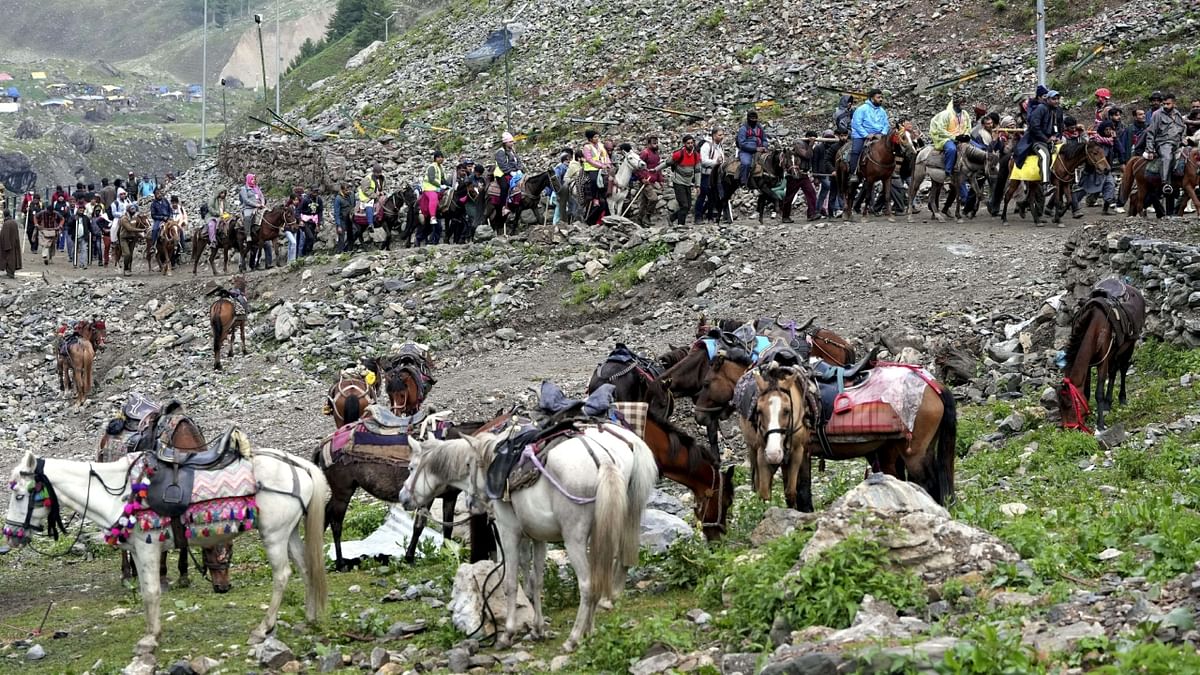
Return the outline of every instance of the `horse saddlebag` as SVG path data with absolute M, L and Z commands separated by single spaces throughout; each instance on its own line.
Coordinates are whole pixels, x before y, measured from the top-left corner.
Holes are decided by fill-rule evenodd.
M 826 435 L 838 442 L 848 442 L 843 437 L 852 437 L 865 440 L 883 437 L 902 438 L 907 437 L 909 433 L 902 420 L 891 405 L 882 401 L 856 403 L 843 393 L 835 399 L 833 413 L 826 425 Z

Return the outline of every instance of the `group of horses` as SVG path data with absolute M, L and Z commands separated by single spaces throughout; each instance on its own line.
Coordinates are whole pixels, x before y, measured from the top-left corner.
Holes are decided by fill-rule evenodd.
M 579 403 L 535 419 L 538 442 L 555 440 L 541 456 L 528 445 L 516 448 L 537 470 L 534 483 L 497 496 L 484 489 L 494 460 L 527 431 L 525 412 L 514 407 L 489 420 L 459 423 L 435 435 L 420 411 L 433 380 L 426 356 L 403 349 L 397 355 L 363 360 L 361 369 L 344 372 L 329 390 L 325 401 L 339 434 L 368 414 L 405 427 L 409 460 L 382 468 L 378 462 L 324 461 L 320 449 L 309 459 L 262 450 L 250 458 L 259 487 L 257 522 L 275 578 L 270 606 L 251 639 L 260 641 L 274 625 L 293 561 L 307 581 L 306 614 L 312 621 L 326 602 L 322 534 L 327 524 L 333 528 L 337 570 L 349 566 L 341 554 L 341 525 L 353 492 L 360 486 L 379 499 L 419 511 L 406 559 L 411 560 L 432 501 L 443 499 L 443 529 L 450 536 L 460 493 L 470 498 L 472 560 L 487 560 L 499 543 L 509 612 L 497 645 L 509 645 L 516 631 L 516 588 L 522 573 L 536 615 L 531 634 L 543 636 L 541 589 L 547 542 L 563 542 L 579 582 L 580 606 L 564 650 L 571 651 L 592 628 L 595 611 L 619 595 L 627 568 L 637 563 L 639 522 L 658 476 L 681 483 L 694 494 L 694 513 L 706 540 L 725 535 L 735 491 L 733 466 L 723 467 L 718 438 L 720 421 L 736 414 L 750 455 L 751 479 L 757 496 L 769 501 L 775 472 L 784 470 L 784 499 L 791 508 L 812 511 L 811 461 L 866 459 L 868 469 L 918 483 L 940 504 L 953 501 L 958 416 L 953 392 L 920 367 L 876 361 L 877 349 L 858 362 L 852 345 L 832 331 L 772 319 L 708 321 L 701 317 L 693 342 L 649 359 L 620 346 L 593 370 L 587 391 L 645 407 L 645 422 L 635 434 L 622 418 L 593 413 L 579 418 Z M 12 545 L 27 545 L 35 532 L 65 533 L 59 507 L 65 505 L 105 528 L 119 519 L 130 496 L 132 465 L 145 450 L 139 446 L 130 454 L 101 464 L 41 458 L 27 451 L 12 472 L 5 535 Z M 1059 397 L 1064 427 L 1086 430 L 1092 368 L 1096 368 L 1097 426 L 1102 428 L 1118 374 L 1124 401 L 1124 380 L 1144 319 L 1144 301 L 1137 289 L 1115 279 L 1099 283 L 1075 315 Z M 835 417 L 846 409 L 841 397 L 870 379 L 899 386 L 900 399 L 882 398 L 890 407 L 912 409 L 902 433 L 834 432 Z M 139 580 L 147 615 L 147 631 L 136 652 L 152 656 L 162 629 L 158 614 L 161 586 L 144 573 Z M 165 539 L 139 535 L 121 543 L 142 570 L 161 563 Z M 692 418 L 706 429 L 707 442 L 698 441 L 671 422 L 676 396 L 692 399 Z M 172 448 L 205 448 L 199 427 L 171 424 Z M 75 327 L 83 353 L 98 342 L 95 321 Z M 207 533 L 189 543 L 206 548 L 227 544 L 237 533 Z M 493 539 L 484 507 L 489 504 L 500 540 Z M 821 398 L 833 393 L 832 414 Z M 164 427 L 151 424 L 161 438 Z

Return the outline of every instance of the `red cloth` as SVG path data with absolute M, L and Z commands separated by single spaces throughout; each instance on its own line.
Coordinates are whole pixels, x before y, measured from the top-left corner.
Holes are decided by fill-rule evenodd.
M 638 179 L 645 183 L 663 183 L 663 175 L 661 171 L 655 170 L 661 163 L 661 159 L 657 152 L 649 148 L 645 148 L 639 156 L 642 161 L 646 164 L 647 168 L 638 172 Z
M 700 153 L 695 150 L 688 151 L 682 148 L 673 153 L 672 158 L 673 165 L 684 167 L 699 167 L 701 163 Z

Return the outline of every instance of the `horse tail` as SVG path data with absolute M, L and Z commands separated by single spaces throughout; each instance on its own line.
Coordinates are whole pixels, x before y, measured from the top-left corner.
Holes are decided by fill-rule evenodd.
M 944 408 L 937 432 L 937 446 L 934 459 L 933 480 L 937 491 L 932 495 L 939 504 L 947 505 L 955 501 L 954 488 L 954 474 L 957 449 L 957 417 L 956 402 L 953 394 L 948 387 L 943 386 L 940 396 Z
M 638 437 L 629 444 L 633 454 L 633 464 L 628 486 L 625 520 L 622 529 L 621 554 L 623 563 L 627 568 L 637 565 L 640 545 L 640 529 L 643 512 L 658 478 L 659 470 L 653 454 L 647 444 Z
M 217 305 L 215 303 L 210 313 L 210 321 L 213 333 L 214 353 L 219 355 L 222 343 L 223 323 Z
M 590 596 L 593 603 L 598 599 L 610 596 L 610 591 L 615 590 L 616 567 L 624 540 L 623 527 L 627 513 L 628 495 L 620 469 L 611 461 L 600 462 L 589 559 L 590 573 Z
M 348 424 L 356 421 L 360 418 L 361 414 L 359 399 L 357 395 L 346 395 L 344 399 L 343 411 L 342 415 L 343 419 L 343 424 Z
M 315 465 L 306 463 L 304 467 L 313 483 L 313 495 L 307 506 L 305 521 L 304 558 L 306 575 L 306 616 L 309 621 L 314 621 L 325 611 L 328 598 L 328 591 L 324 557 L 324 537 L 326 508 L 331 496 L 330 487 L 322 470 Z

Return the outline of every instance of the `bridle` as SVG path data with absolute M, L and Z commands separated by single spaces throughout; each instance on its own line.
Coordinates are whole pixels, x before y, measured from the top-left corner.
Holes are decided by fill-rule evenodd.
M 7 517 L 2 532 L 5 537 L 12 539 L 46 557 L 57 558 L 70 554 L 83 535 L 87 513 L 89 509 L 92 481 L 93 477 L 109 495 L 120 496 L 129 486 L 130 476 L 134 463 L 130 463 L 123 484 L 115 489 L 108 486 L 88 462 L 89 471 L 87 489 L 83 508 L 79 515 L 80 525 L 72 544 L 56 555 L 44 553 L 31 546 L 32 532 L 45 533 L 57 541 L 61 532 L 66 534 L 67 528 L 62 519 L 60 503 L 53 485 L 45 472 L 45 458 L 37 458 L 33 472 L 19 471 L 21 477 L 30 479 L 33 487 L 27 487 L 25 495 L 15 494 L 17 500 L 29 499 L 23 521 L 15 521 Z M 46 526 L 33 524 L 33 518 L 39 506 L 48 509 Z M 10 488 L 15 492 L 17 485 L 16 481 L 11 481 Z
M 726 512 L 724 498 L 725 482 L 719 464 L 712 464 L 711 468 L 713 475 L 712 484 L 704 490 L 701 500 L 697 502 L 695 509 L 695 515 L 702 529 L 707 528 L 715 529 L 722 534 L 726 533 L 727 529 L 722 517 Z M 718 500 L 717 514 L 718 522 L 705 522 L 704 515 L 707 511 L 709 504 L 714 497 Z
M 759 429 L 762 416 L 756 403 L 751 414 L 751 421 L 759 432 L 764 442 L 771 436 L 777 434 L 781 435 L 785 461 L 792 451 L 791 444 L 793 436 L 803 430 L 803 416 L 796 414 L 795 400 L 792 387 L 784 388 L 780 386 L 778 380 L 774 377 L 768 377 L 768 387 L 757 395 L 759 399 L 774 392 L 785 394 L 788 399 L 790 420 L 787 426 L 769 428 L 764 431 Z M 801 426 L 796 426 L 796 419 L 801 419 Z
M 1068 398 L 1071 400 L 1073 410 L 1075 414 L 1075 421 L 1068 421 L 1064 420 L 1064 428 L 1079 430 L 1089 434 L 1093 432 L 1086 424 L 1086 418 L 1090 412 L 1086 397 L 1071 380 L 1069 376 L 1063 377 L 1063 385 L 1067 391 Z

